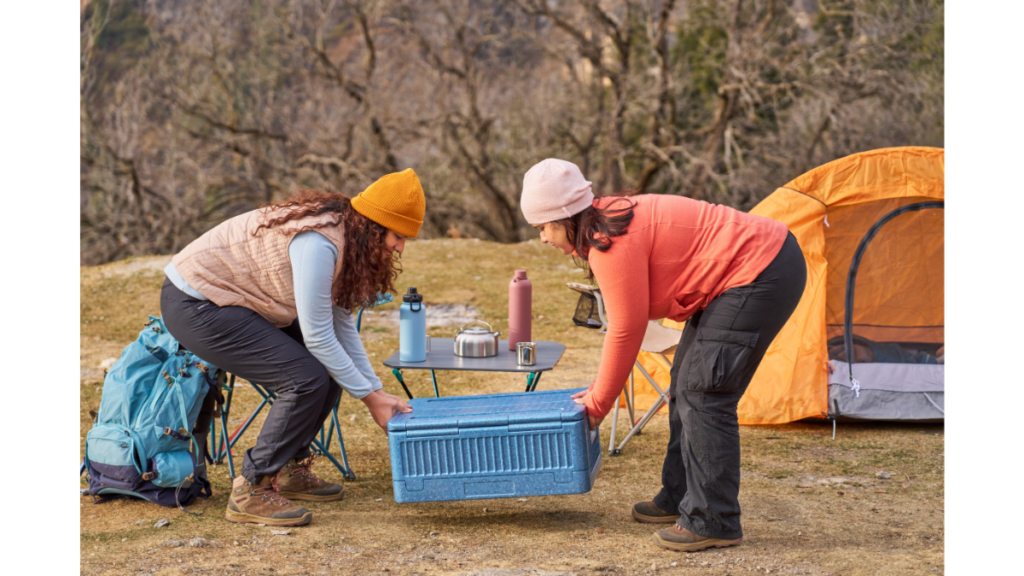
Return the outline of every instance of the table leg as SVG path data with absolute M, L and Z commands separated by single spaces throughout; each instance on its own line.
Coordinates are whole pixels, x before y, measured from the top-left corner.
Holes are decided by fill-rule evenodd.
M 435 398 L 439 397 L 438 385 L 437 383 L 435 371 L 432 368 L 430 371 L 434 390 L 435 394 Z
M 543 372 L 537 372 L 535 373 L 530 373 L 533 377 L 531 382 L 528 381 L 528 386 L 527 391 L 530 392 L 535 391 L 540 379 Z
M 393 368 L 392 371 L 393 374 L 399 382 L 410 400 L 413 399 L 413 396 L 406 385 L 402 376 L 401 370 L 397 368 Z

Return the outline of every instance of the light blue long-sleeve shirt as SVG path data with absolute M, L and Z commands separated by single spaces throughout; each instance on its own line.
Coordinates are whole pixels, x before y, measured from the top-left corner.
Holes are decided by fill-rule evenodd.
M 313 230 L 297 234 L 290 243 L 288 251 L 292 266 L 296 308 L 301 331 L 306 348 L 327 370 L 330 376 L 354 398 L 361 398 L 383 387 L 379 378 L 375 375 L 357 331 L 350 311 L 333 305 L 331 295 L 334 272 L 339 255 L 336 246 L 322 234 Z M 191 296 L 206 300 L 202 295 L 188 284 L 171 263 L 164 270 L 173 284 Z

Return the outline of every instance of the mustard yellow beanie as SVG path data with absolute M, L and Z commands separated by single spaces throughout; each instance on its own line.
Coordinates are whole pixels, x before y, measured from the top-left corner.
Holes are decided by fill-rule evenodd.
M 403 171 L 384 175 L 351 200 L 352 206 L 358 213 L 383 226 L 406 237 L 416 238 L 423 222 L 425 210 L 425 197 L 420 181 L 412 168 Z

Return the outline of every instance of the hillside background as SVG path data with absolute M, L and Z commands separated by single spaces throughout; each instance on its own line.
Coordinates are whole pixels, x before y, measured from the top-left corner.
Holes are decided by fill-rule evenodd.
M 282 198 L 301 185 L 353 196 L 382 174 L 413 166 L 422 180 L 428 199 L 423 237 L 466 236 L 507 243 L 533 238 L 517 207 L 523 173 L 536 161 L 553 155 L 578 163 L 599 195 L 623 190 L 684 195 L 747 210 L 777 187 L 812 167 L 861 150 L 902 145 L 943 146 L 943 2 L 934 0 L 509 0 L 279 0 L 81 0 L 81 264 L 93 265 L 137 255 L 174 253 L 221 220 Z

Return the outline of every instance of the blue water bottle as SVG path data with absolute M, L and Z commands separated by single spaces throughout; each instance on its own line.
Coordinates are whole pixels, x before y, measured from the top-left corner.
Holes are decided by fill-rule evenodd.
M 416 287 L 409 287 L 407 293 L 402 296 L 403 303 L 400 308 L 400 349 L 399 354 L 401 362 L 422 362 L 426 360 L 426 327 L 425 312 L 422 295 L 417 293 Z

